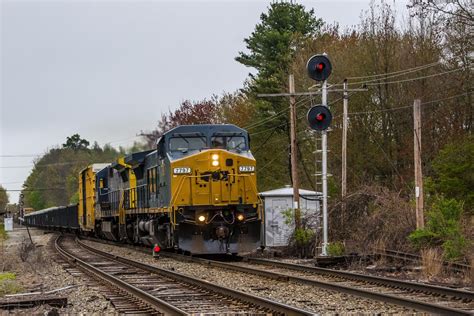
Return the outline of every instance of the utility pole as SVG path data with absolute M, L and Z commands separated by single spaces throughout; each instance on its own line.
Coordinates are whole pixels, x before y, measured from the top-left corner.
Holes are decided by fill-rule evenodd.
M 297 166 L 297 152 L 296 129 L 296 119 L 295 96 L 291 94 L 290 99 L 290 135 L 291 165 L 291 169 L 293 189 L 293 204 L 295 223 L 295 228 L 297 229 L 301 227 L 301 217 L 299 205 L 299 182 Z M 289 74 L 289 93 L 294 95 L 295 91 L 294 78 L 293 74 Z
M 416 225 L 417 229 L 424 228 L 423 191 L 422 166 L 421 159 L 421 103 L 420 99 L 415 99 L 413 104 L 414 122 L 414 156 L 415 178 L 415 189 L 416 211 Z
M 347 90 L 348 86 L 347 79 L 345 79 L 343 86 L 344 91 L 343 94 L 343 120 L 342 143 L 342 180 L 341 189 L 342 207 L 341 222 L 341 226 L 344 226 L 344 218 L 346 207 L 346 203 L 344 200 L 346 196 L 347 192 L 347 142 L 348 108 L 348 94 Z

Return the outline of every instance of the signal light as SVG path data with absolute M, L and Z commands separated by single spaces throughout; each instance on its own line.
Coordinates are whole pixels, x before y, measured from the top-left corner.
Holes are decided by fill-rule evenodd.
M 314 80 L 319 81 L 325 81 L 329 77 L 331 73 L 332 67 L 331 63 L 328 57 L 324 55 L 314 55 L 308 60 L 307 65 L 307 69 L 309 77 Z
M 308 111 L 307 118 L 309 126 L 314 130 L 321 131 L 326 130 L 329 126 L 332 120 L 332 115 L 328 108 L 326 106 L 320 105 L 316 105 L 318 106 L 314 106 Z
M 159 256 L 159 253 L 161 250 L 160 246 L 157 244 L 155 244 L 153 248 L 153 250 L 152 254 L 154 258 L 159 258 L 160 254 Z

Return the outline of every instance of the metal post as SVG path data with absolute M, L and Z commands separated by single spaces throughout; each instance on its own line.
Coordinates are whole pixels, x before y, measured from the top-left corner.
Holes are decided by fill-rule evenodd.
M 346 208 L 346 204 L 345 199 L 347 192 L 347 145 L 348 111 L 348 94 L 347 90 L 348 86 L 347 79 L 345 79 L 343 86 L 344 90 L 343 97 L 343 122 L 342 145 L 342 172 L 341 195 L 342 199 L 341 222 L 341 228 L 344 229 L 344 217 Z
M 327 256 L 328 234 L 328 224 L 327 201 L 327 194 L 328 196 L 327 187 L 327 132 L 325 129 L 322 133 L 322 172 L 323 208 L 323 239 L 321 256 Z M 322 105 L 327 107 L 327 81 L 325 80 L 322 86 Z

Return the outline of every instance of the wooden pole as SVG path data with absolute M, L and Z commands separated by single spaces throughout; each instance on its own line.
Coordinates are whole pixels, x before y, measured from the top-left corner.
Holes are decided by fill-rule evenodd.
M 295 221 L 295 228 L 297 229 L 301 227 L 301 217 L 299 205 L 299 181 L 297 169 L 297 153 L 296 130 L 296 118 L 295 97 L 291 95 L 290 100 L 290 125 L 291 157 L 291 169 L 293 189 L 293 205 Z M 295 93 L 294 77 L 291 73 L 289 76 L 289 93 Z
M 413 104 L 414 122 L 414 157 L 415 179 L 415 189 L 416 211 L 416 224 L 417 230 L 424 227 L 423 187 L 422 171 L 421 152 L 421 102 L 419 99 L 415 99 Z

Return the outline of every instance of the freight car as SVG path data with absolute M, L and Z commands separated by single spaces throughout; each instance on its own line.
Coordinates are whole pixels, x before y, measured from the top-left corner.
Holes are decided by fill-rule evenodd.
M 134 153 L 121 158 L 110 164 L 93 164 L 82 170 L 79 176 L 79 199 L 77 217 L 80 232 L 111 240 L 150 245 L 157 245 L 161 248 L 171 248 L 195 254 L 236 253 L 251 251 L 259 247 L 261 238 L 262 209 L 256 185 L 256 162 L 250 151 L 249 137 L 246 131 L 234 125 L 188 125 L 177 127 L 163 134 L 157 142 L 155 150 Z
M 44 209 L 36 212 L 32 212 L 24 215 L 24 222 L 29 226 L 45 228 L 55 230 L 72 231 L 76 231 L 79 229 L 78 216 L 78 205 L 74 203 L 74 205 L 55 207 Z

